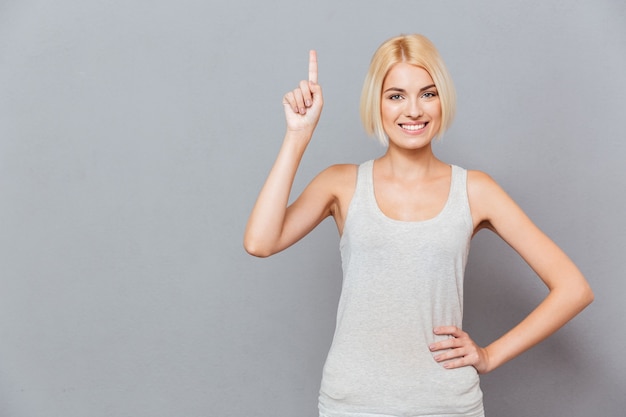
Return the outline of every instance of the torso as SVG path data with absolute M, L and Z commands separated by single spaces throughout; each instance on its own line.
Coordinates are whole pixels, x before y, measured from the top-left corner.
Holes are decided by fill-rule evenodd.
M 466 191 L 464 170 L 447 165 L 448 176 L 423 183 L 447 194 L 439 204 L 423 205 L 433 210 L 421 212 L 425 219 L 407 221 L 395 219 L 381 209 L 389 199 L 377 200 L 375 194 L 376 179 L 369 161 L 359 171 L 349 166 L 337 169 L 344 172 L 344 178 L 336 180 L 336 211 L 341 217 L 343 234 L 340 243 L 344 276 L 337 318 L 337 327 L 325 366 L 320 393 L 320 409 L 327 417 L 360 417 L 368 415 L 457 415 L 482 416 L 481 395 L 475 369 L 467 366 L 450 372 L 434 361 L 427 345 L 438 340 L 431 330 L 437 325 L 462 325 L 462 280 L 473 226 Z M 416 200 L 404 199 L 399 204 L 408 205 Z

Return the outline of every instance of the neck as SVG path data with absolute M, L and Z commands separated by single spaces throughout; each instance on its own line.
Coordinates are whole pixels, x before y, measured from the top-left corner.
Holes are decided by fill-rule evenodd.
M 382 157 L 378 159 L 380 165 L 388 175 L 405 179 L 414 178 L 422 178 L 431 174 L 436 169 L 444 165 L 434 154 L 430 144 L 420 149 L 403 149 L 390 144 L 386 152 Z

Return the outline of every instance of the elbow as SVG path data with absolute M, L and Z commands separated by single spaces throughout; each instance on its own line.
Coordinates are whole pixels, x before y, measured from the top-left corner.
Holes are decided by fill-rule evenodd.
M 251 247 L 244 245 L 244 248 L 248 254 L 259 258 L 264 258 L 268 257 L 273 254 L 268 251 L 266 251 L 260 250 L 254 247 Z
M 567 306 L 574 316 L 579 313 L 592 303 L 594 300 L 594 294 L 591 288 L 585 279 L 581 277 L 582 278 L 575 283 L 571 282 L 558 288 L 551 289 L 556 296 L 560 298 L 564 306 Z
M 246 237 L 245 236 L 243 245 L 246 252 L 251 255 L 260 258 L 264 258 L 268 257 L 274 253 L 271 250 L 253 239 Z
M 576 293 L 575 298 L 578 302 L 581 310 L 582 310 L 591 304 L 594 300 L 595 296 L 589 284 L 585 280 L 584 284 L 579 287 Z
M 589 305 L 594 301 L 595 297 L 593 291 L 589 285 L 588 284 L 584 295 L 585 305 L 585 307 Z

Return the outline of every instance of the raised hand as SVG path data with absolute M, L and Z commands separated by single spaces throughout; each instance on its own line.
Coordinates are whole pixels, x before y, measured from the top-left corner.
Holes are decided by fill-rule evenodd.
M 465 366 L 472 366 L 481 374 L 490 372 L 489 359 L 486 349 L 480 347 L 470 338 L 469 334 L 454 326 L 443 326 L 434 329 L 434 333 L 438 335 L 449 335 L 453 337 L 430 345 L 430 350 L 434 352 L 445 350 L 447 351 L 439 354 L 434 357 L 437 362 L 443 362 L 443 366 L 448 369 L 458 368 Z
M 322 90 L 318 83 L 318 67 L 316 51 L 311 50 L 309 54 L 309 75 L 308 80 L 304 80 L 300 82 L 298 87 L 284 95 L 283 102 L 288 131 L 301 132 L 305 132 L 311 135 L 319 120 L 323 104 Z

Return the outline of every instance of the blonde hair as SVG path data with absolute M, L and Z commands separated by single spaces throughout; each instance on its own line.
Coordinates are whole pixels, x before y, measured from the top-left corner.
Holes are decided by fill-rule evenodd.
M 427 71 L 431 77 L 437 89 L 440 100 L 442 117 L 440 130 L 436 133 L 437 139 L 448 129 L 452 122 L 456 111 L 456 95 L 452 80 L 442 59 L 433 43 L 424 36 L 417 34 L 397 36 L 386 41 L 377 49 L 372 58 L 368 72 L 363 86 L 360 104 L 360 111 L 362 122 L 367 133 L 376 137 L 383 146 L 388 145 L 388 139 L 383 127 L 381 115 L 381 99 L 383 82 L 390 69 L 397 63 L 406 63 L 420 67 Z

